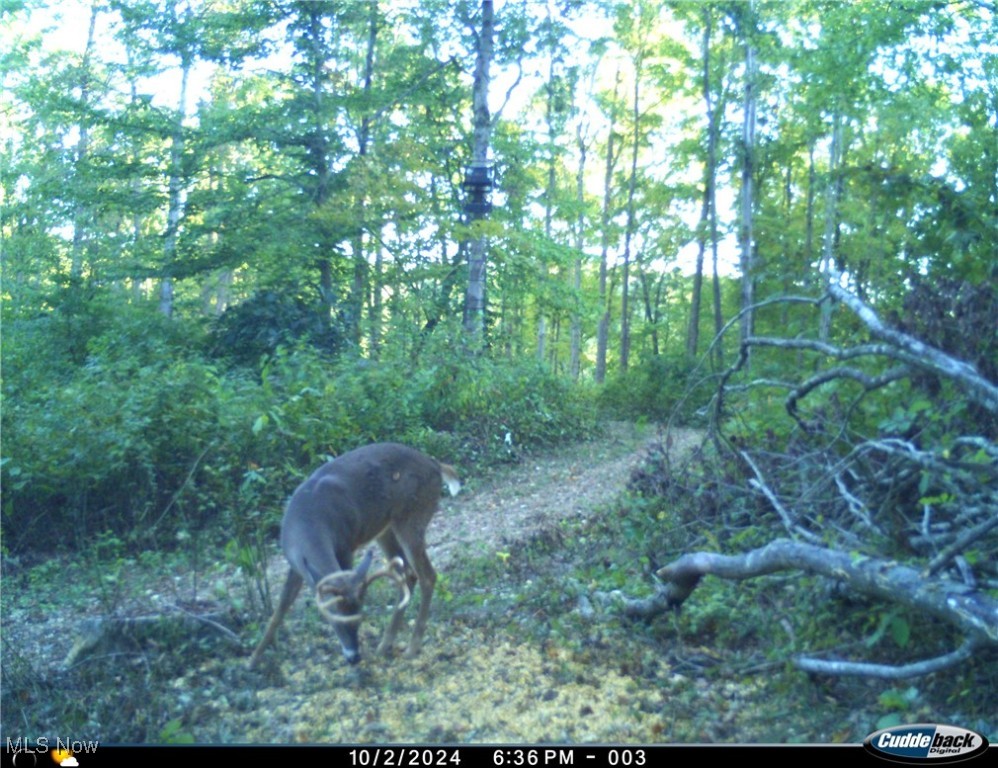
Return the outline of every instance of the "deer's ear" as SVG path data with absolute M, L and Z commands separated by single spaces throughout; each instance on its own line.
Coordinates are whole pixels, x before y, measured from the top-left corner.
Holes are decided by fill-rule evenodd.
M 369 548 L 363 558 L 361 562 L 354 570 L 357 577 L 362 580 L 365 578 L 373 560 L 374 552 L 373 548 Z

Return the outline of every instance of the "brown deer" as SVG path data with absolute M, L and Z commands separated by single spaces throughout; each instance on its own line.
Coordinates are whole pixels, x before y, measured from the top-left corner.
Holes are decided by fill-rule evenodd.
M 426 553 L 425 532 L 432 517 L 437 510 L 443 481 L 453 496 L 461 487 L 455 470 L 405 445 L 384 442 L 355 449 L 319 467 L 292 495 L 282 520 L 281 543 L 290 568 L 279 603 L 249 663 L 254 668 L 272 640 L 305 581 L 314 592 L 320 612 L 334 625 L 346 661 L 353 665 L 360 660 L 358 634 L 364 595 L 370 583 L 385 576 L 399 583 L 401 596 L 377 652 L 390 654 L 413 588 L 418 580 L 422 598 L 407 652 L 411 657 L 419 651 L 437 575 Z M 376 539 L 388 561 L 388 566 L 368 575 L 374 551 L 370 549 L 355 570 L 351 566 L 354 550 Z

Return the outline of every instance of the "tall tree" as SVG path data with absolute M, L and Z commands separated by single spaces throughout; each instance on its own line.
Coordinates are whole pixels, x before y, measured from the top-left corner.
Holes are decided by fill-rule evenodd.
M 613 91 L 608 100 L 609 120 L 604 162 L 603 187 L 603 195 L 600 226 L 600 258 L 598 282 L 599 300 L 602 310 L 597 330 L 597 344 L 595 370 L 595 379 L 598 384 L 604 382 L 606 377 L 609 331 L 611 316 L 611 298 L 608 282 L 608 262 L 611 239 L 611 220 L 615 213 L 613 209 L 614 171 L 618 156 L 616 138 L 619 103 L 619 92 L 621 84 L 621 75 L 619 67 L 615 74 Z
M 360 345 L 361 339 L 360 323 L 365 291 L 367 267 L 365 241 L 366 210 L 369 201 L 362 184 L 355 194 L 354 204 L 357 228 L 352 239 L 354 274 L 349 298 L 346 303 L 346 333 L 355 345 Z M 376 50 L 380 20 L 378 0 L 368 0 L 368 30 L 361 85 L 361 115 L 357 132 L 357 155 L 362 172 L 367 170 L 364 166 L 372 141 L 372 134 L 374 106 L 372 97 Z M 372 339 L 373 346 L 377 346 L 377 339 Z M 374 286 L 374 293 L 378 294 L 378 287 Z
M 163 248 L 160 264 L 159 311 L 166 316 L 172 316 L 174 309 L 174 292 L 178 255 L 178 244 L 183 224 L 187 193 L 193 169 L 185 156 L 187 152 L 187 113 L 188 89 L 191 71 L 204 52 L 206 40 L 206 18 L 212 12 L 197 7 L 186 0 L 147 0 L 141 3 L 117 3 L 117 9 L 124 19 L 126 33 L 135 47 L 144 47 L 150 55 L 165 59 L 176 57 L 180 75 L 176 105 L 168 118 L 169 124 L 163 131 L 170 136 L 169 160 L 166 172 L 167 202 L 166 221 L 162 236 Z
M 491 60 L 493 55 L 494 11 L 492 0 L 483 0 L 481 7 L 481 25 L 477 40 L 473 88 L 473 128 L 472 169 L 487 169 L 489 165 L 489 150 L 492 122 L 488 102 Z M 480 338 L 484 332 L 486 297 L 486 276 L 487 260 L 485 235 L 480 233 L 473 236 L 468 248 L 468 279 L 465 309 L 465 329 L 472 338 Z
M 85 167 L 90 164 L 90 134 L 92 119 L 89 114 L 92 110 L 91 99 L 92 79 L 91 62 L 95 41 L 94 35 L 99 12 L 98 2 L 92 2 L 86 42 L 80 66 L 79 95 L 80 118 L 78 125 L 79 134 L 76 146 L 75 159 L 76 170 L 79 175 L 85 175 Z M 93 200 L 87 195 L 78 197 L 74 205 L 71 274 L 74 280 L 79 280 L 83 270 L 84 252 L 85 245 L 89 232 L 93 225 L 92 214 Z
M 758 80 L 756 42 L 756 13 L 755 0 L 751 0 L 737 10 L 737 25 L 744 47 L 744 63 L 742 113 L 740 192 L 739 245 L 742 288 L 741 297 L 741 338 L 743 342 L 752 335 L 754 323 L 754 309 L 755 254 L 754 223 L 755 201 L 754 180 L 756 156 L 756 120 Z
M 700 49 L 701 71 L 701 93 L 704 109 L 706 143 L 701 211 L 697 231 L 697 252 L 695 260 L 686 348 L 687 354 L 692 357 L 698 353 L 705 254 L 709 242 L 712 256 L 712 287 L 715 333 L 719 335 L 723 325 L 718 268 L 718 234 L 716 192 L 719 136 L 719 115 L 724 111 L 715 107 L 711 62 L 712 33 L 714 25 L 713 10 L 711 4 L 704 4 L 698 8 L 701 27 Z M 718 337 L 715 346 L 718 364 L 723 356 L 721 349 L 722 338 Z

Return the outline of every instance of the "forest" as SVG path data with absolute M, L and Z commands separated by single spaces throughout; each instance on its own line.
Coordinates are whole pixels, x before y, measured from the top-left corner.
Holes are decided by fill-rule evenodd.
M 767 741 L 858 742 L 876 729 L 906 722 L 953 722 L 998 740 L 998 442 L 998 8 L 992 0 L 403 0 L 10 0 L 2 7 L 0 197 L 2 403 L 0 461 L 3 732 L 31 737 L 62 731 L 113 742 L 384 741 Z M 571 478 L 537 502 L 546 528 L 481 540 L 443 570 L 421 660 L 393 659 L 375 673 L 345 670 L 314 609 L 298 606 L 285 640 L 259 672 L 243 668 L 275 601 L 278 526 L 290 492 L 321 463 L 361 445 L 400 441 L 458 468 L 473 509 L 496 483 L 533 484 L 536 465 Z M 509 654 L 536 652 L 555 703 L 580 684 L 671 692 L 624 707 L 609 730 L 583 729 L 595 707 L 572 703 L 574 716 L 536 728 L 456 725 L 423 687 L 435 664 L 485 664 L 470 637 L 496 638 Z M 339 707 L 377 687 L 383 707 L 348 726 L 296 720 L 264 695 L 300 697 L 336 686 Z M 620 491 L 588 509 L 586 478 L 626 452 L 633 460 L 604 481 Z M 764 697 L 778 701 L 755 723 L 735 711 Z M 402 726 L 386 715 L 393 686 L 409 707 Z M 183 599 L 158 603 L 166 580 L 184 574 Z M 30 625 L 71 606 L 77 624 Z M 330 657 L 314 683 L 303 669 L 315 654 Z M 204 679 L 226 681 L 228 715 Z M 586 514 L 553 522 L 547 512 L 562 505 Z

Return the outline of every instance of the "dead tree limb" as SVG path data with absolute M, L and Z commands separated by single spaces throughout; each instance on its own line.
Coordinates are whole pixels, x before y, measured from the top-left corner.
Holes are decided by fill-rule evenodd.
M 786 570 L 802 570 L 844 582 L 852 591 L 897 603 L 940 619 L 956 628 L 966 638 L 964 649 L 940 658 L 950 666 L 963 660 L 970 649 L 985 645 L 998 645 L 998 601 L 981 592 L 969 589 L 963 584 L 943 579 L 930 579 L 914 568 L 884 559 L 852 554 L 807 543 L 778 539 L 763 547 L 738 555 L 725 555 L 708 552 L 689 553 L 656 572 L 666 583 L 657 602 L 677 608 L 689 597 L 703 576 L 713 575 L 728 579 L 741 580 Z M 877 674 L 877 668 L 906 676 L 923 673 L 929 662 L 901 667 L 836 662 L 841 674 Z M 802 668 L 816 669 L 815 661 L 804 658 L 795 661 Z M 827 662 L 821 671 L 832 671 Z
M 998 523 L 998 446 L 993 439 L 998 403 L 998 385 L 987 375 L 987 347 L 972 343 L 981 326 L 981 314 L 953 315 L 964 343 L 954 345 L 978 366 L 883 322 L 871 306 L 847 288 L 847 278 L 826 265 L 826 295 L 809 303 L 825 309 L 835 300 L 857 317 L 869 336 L 859 339 L 853 328 L 835 336 L 779 338 L 749 336 L 741 340 L 736 361 L 718 374 L 717 390 L 710 407 L 710 435 L 719 457 L 705 472 L 679 476 L 668 466 L 659 467 L 661 488 L 685 483 L 694 501 L 681 513 L 696 520 L 698 510 L 713 533 L 726 523 L 774 526 L 784 538 L 740 555 L 695 552 L 679 558 L 658 572 L 665 582 L 650 599 L 626 600 L 616 608 L 627 616 L 648 616 L 679 608 L 706 575 L 743 580 L 780 571 L 800 571 L 837 580 L 849 592 L 869 596 L 946 624 L 963 637 L 959 648 L 946 654 L 895 666 L 802 657 L 795 663 L 808 671 L 896 678 L 920 675 L 959 664 L 977 649 L 998 646 L 998 599 L 991 590 L 998 581 L 995 552 Z M 777 416 L 763 406 L 744 415 L 728 409 L 726 401 L 736 393 L 749 393 L 759 386 L 786 390 L 785 409 L 794 422 L 788 431 L 764 419 Z M 742 380 L 752 348 L 774 351 L 761 375 L 750 381 Z M 754 503 L 746 489 L 765 501 L 765 508 Z M 938 333 L 930 337 L 943 344 L 950 336 Z M 940 387 L 940 381 L 950 382 L 960 393 Z M 799 297 L 786 297 L 789 303 L 808 303 Z M 757 306 L 782 302 L 778 297 Z
M 954 381 L 976 403 L 991 412 L 998 413 L 998 387 L 981 375 L 973 365 L 953 357 L 940 350 L 885 324 L 873 309 L 854 294 L 843 287 L 844 275 L 833 270 L 829 272 L 829 293 L 849 308 L 867 327 L 873 336 L 889 345 L 891 349 L 888 356 L 922 369 L 930 370 Z
M 887 679 L 902 679 L 920 676 L 950 668 L 970 659 L 980 644 L 968 638 L 956 651 L 930 659 L 903 665 L 890 665 L 799 657 L 795 661 L 796 666 L 804 671 L 811 673 L 840 676 L 863 676 Z

